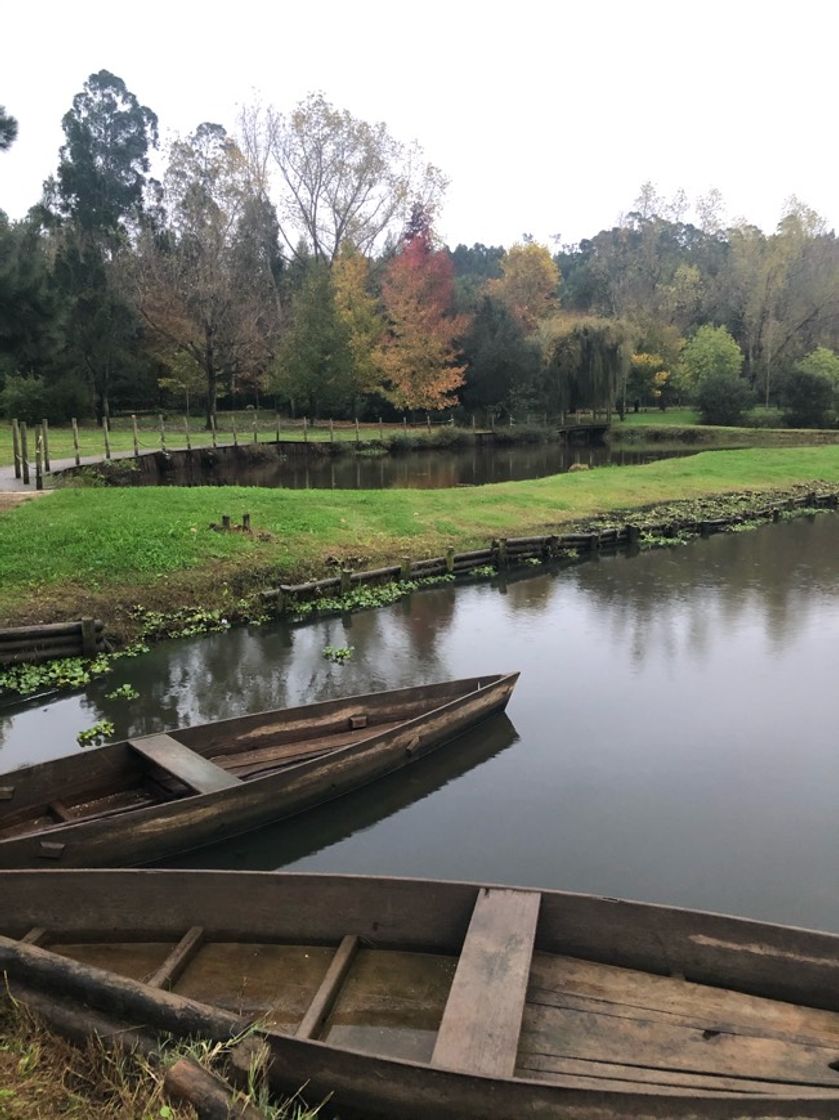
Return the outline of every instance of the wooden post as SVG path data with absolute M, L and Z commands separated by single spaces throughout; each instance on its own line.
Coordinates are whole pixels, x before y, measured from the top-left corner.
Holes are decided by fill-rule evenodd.
M 242 525 L 243 531 L 247 532 L 251 532 L 251 517 L 250 513 L 244 513 L 242 517 Z
M 21 421 L 19 427 L 21 450 L 22 482 L 26 485 L 30 485 L 30 473 L 28 453 L 27 432 L 27 426 L 25 421 Z
M 432 430 L 431 429 L 431 424 L 430 417 L 428 413 L 426 413 L 426 422 L 428 431 Z
M 231 414 L 231 420 L 233 443 L 234 447 L 238 447 L 238 437 L 236 425 L 236 418 L 235 412 Z
M 105 447 L 105 452 L 106 460 L 111 460 L 110 432 L 108 419 L 105 415 L 103 418 L 103 432 Z
M 43 455 L 42 434 L 39 427 L 36 431 L 35 460 L 35 488 L 39 491 L 43 491 Z
M 334 444 L 334 423 L 332 418 L 330 418 L 329 423 L 329 434 L 330 442 Z
M 509 417 L 509 427 L 512 428 L 513 424 L 514 423 L 512 414 L 510 412 Z
M 221 522 L 223 531 L 230 531 L 231 527 L 231 520 L 230 515 L 222 515 Z
M 132 429 L 133 449 L 134 457 L 139 459 L 139 444 L 137 422 L 136 414 L 131 414 Z
M 407 430 L 407 418 L 405 414 L 403 414 L 403 430 Z
M 497 566 L 500 568 L 506 568 L 508 560 L 507 547 L 507 538 L 501 538 L 495 542 L 497 557 Z
M 49 453 L 49 436 L 48 421 L 45 417 L 42 421 L 43 451 L 44 472 L 51 473 L 51 467 Z
M 351 569 L 342 568 L 340 572 L 340 590 L 342 595 L 345 595 L 349 593 L 351 586 L 351 577 L 352 573 Z
M 634 547 L 638 545 L 640 537 L 640 527 L 635 524 L 629 524 L 626 526 L 627 534 L 627 540 L 630 547 Z
M 400 578 L 403 580 L 408 580 L 411 576 L 411 559 L 407 556 L 403 556 L 401 559 L 401 567 Z
M 772 522 L 777 524 L 780 520 L 780 509 L 776 507 L 771 510 Z
M 255 410 L 253 420 L 253 440 L 254 444 L 258 443 L 258 414 Z
M 82 655 L 86 657 L 94 657 L 97 652 L 97 648 L 95 623 L 93 618 L 86 617 L 81 619 L 80 623 L 81 629 Z
M 78 424 L 76 418 L 72 418 L 72 426 L 74 447 L 75 459 L 75 465 L 80 466 L 80 454 L 79 439 Z
M 189 417 L 185 415 L 184 418 L 184 424 L 187 450 L 191 452 L 191 444 L 189 422 Z
M 448 547 L 445 556 L 447 574 L 453 574 L 454 570 L 454 547 Z
M 476 427 L 476 419 L 475 414 L 472 414 L 471 421 L 471 425 L 473 432 L 475 431 Z
M 382 418 L 380 415 L 378 425 L 379 423 L 379 436 L 380 442 L 383 442 L 383 425 Z
M 212 441 L 212 445 L 214 449 L 217 447 L 217 438 L 216 421 L 215 414 L 210 414 L 210 424 Z
M 20 443 L 19 424 L 17 419 L 12 419 L 11 423 L 12 429 L 13 453 L 14 469 L 15 477 L 19 479 L 21 476 L 21 462 Z
M 357 445 L 360 441 L 359 424 L 358 418 L 356 415 L 355 420 L 355 440 Z
M 163 414 L 159 414 L 159 423 L 160 439 L 161 449 L 164 453 L 166 449 L 165 440 L 165 427 Z
M 276 442 L 279 443 L 280 441 L 280 416 L 279 412 L 276 412 L 275 416 L 276 438 Z
M 308 442 L 308 422 L 307 417 L 304 416 L 303 421 L 303 436 L 304 442 Z

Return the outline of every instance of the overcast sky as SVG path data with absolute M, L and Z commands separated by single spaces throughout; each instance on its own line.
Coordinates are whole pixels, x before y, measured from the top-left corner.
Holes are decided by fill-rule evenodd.
M 730 219 L 743 216 L 769 230 L 775 226 L 784 200 L 794 193 L 825 216 L 832 227 L 838 223 L 836 109 L 836 59 L 839 4 L 834 0 L 786 2 L 738 0 L 516 2 L 324 0 L 296 5 L 245 0 L 219 5 L 181 0 L 120 5 L 92 0 L 39 4 L 18 1 L 4 10 L 0 68 L 0 102 L 19 120 L 19 139 L 0 159 L 0 208 L 18 218 L 38 199 L 43 179 L 55 169 L 62 136 L 60 120 L 90 72 L 111 69 L 158 115 L 163 136 L 189 131 L 206 119 L 234 127 L 237 107 L 257 94 L 283 111 L 317 88 L 334 104 L 368 120 L 384 120 L 397 139 L 418 141 L 451 181 L 437 230 L 448 243 L 510 244 L 527 231 L 544 242 L 556 234 L 571 242 L 609 226 L 630 206 L 644 180 L 651 179 L 667 196 L 682 186 L 691 198 L 715 186 L 723 193 Z

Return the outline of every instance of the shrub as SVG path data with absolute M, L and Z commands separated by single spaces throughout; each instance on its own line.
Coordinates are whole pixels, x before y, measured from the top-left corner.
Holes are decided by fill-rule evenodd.
M 707 373 L 698 384 L 696 391 L 696 399 L 702 423 L 732 426 L 741 424 L 744 412 L 755 403 L 752 392 L 744 380 L 737 375 L 721 371 L 714 373 Z
M 798 363 L 784 378 L 781 395 L 785 422 L 792 427 L 824 427 L 831 421 L 836 389 L 835 383 L 827 374 L 815 369 L 809 369 L 802 363 Z
M 70 376 L 49 384 L 42 376 L 13 374 L 6 377 L 4 386 L 0 394 L 0 413 L 11 419 L 15 418 L 32 425 L 46 419 L 53 423 L 63 422 L 74 416 L 81 417 L 88 415 L 88 394 L 83 384 Z

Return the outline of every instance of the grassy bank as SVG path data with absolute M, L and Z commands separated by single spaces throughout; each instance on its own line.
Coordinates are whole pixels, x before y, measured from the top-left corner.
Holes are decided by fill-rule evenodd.
M 651 505 L 739 491 L 783 489 L 809 481 L 839 482 L 839 446 L 711 452 L 634 467 L 605 468 L 521 482 L 445 490 L 317 491 L 248 488 L 167 488 L 67 490 L 0 512 L 0 622 L 54 621 L 92 612 L 129 632 L 128 611 L 135 603 L 163 611 L 190 605 L 226 609 L 257 586 L 322 571 L 331 558 L 371 568 L 378 561 L 437 554 L 446 547 L 469 548 L 494 537 L 543 532 L 589 517 Z M 243 512 L 250 512 L 254 532 L 221 533 L 210 527 L 228 513 L 237 521 Z
M 224 1075 L 225 1047 L 199 1044 L 172 1048 L 153 1063 L 138 1054 L 111 1051 L 95 1038 L 78 1048 L 63 1039 L 5 994 L 0 995 L 0 1120 L 124 1120 L 196 1120 L 196 1112 L 191 1105 L 180 1105 L 167 1098 L 163 1085 L 164 1068 L 186 1053 L 208 1070 Z M 297 1101 L 273 1102 L 262 1094 L 251 1093 L 240 1098 L 258 1108 L 266 1120 L 315 1120 L 318 1113 Z

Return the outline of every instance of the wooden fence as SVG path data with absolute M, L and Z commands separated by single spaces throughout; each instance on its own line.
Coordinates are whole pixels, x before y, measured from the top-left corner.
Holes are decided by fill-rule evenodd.
M 560 559 L 571 551 L 594 554 L 604 550 L 638 546 L 642 533 L 658 537 L 674 537 L 681 533 L 693 533 L 705 537 L 734 525 L 757 519 L 779 520 L 783 509 L 837 507 L 839 503 L 839 492 L 810 493 L 783 500 L 777 504 L 713 519 L 675 519 L 667 523 L 641 525 L 633 523 L 606 530 L 514 538 L 496 538 L 485 548 L 459 553 L 450 548 L 444 556 L 415 560 L 404 556 L 399 564 L 358 572 L 343 568 L 337 576 L 296 584 L 282 584 L 263 593 L 263 598 L 277 610 L 292 609 L 294 602 L 332 594 L 344 595 L 360 585 L 398 580 L 413 580 L 446 574 L 465 575 L 488 565 L 500 570 L 518 566 L 531 559 L 545 560 Z
M 79 657 L 93 657 L 105 650 L 104 622 L 89 618 L 71 622 L 0 629 L 0 666 L 23 662 L 33 663 L 56 658 Z

